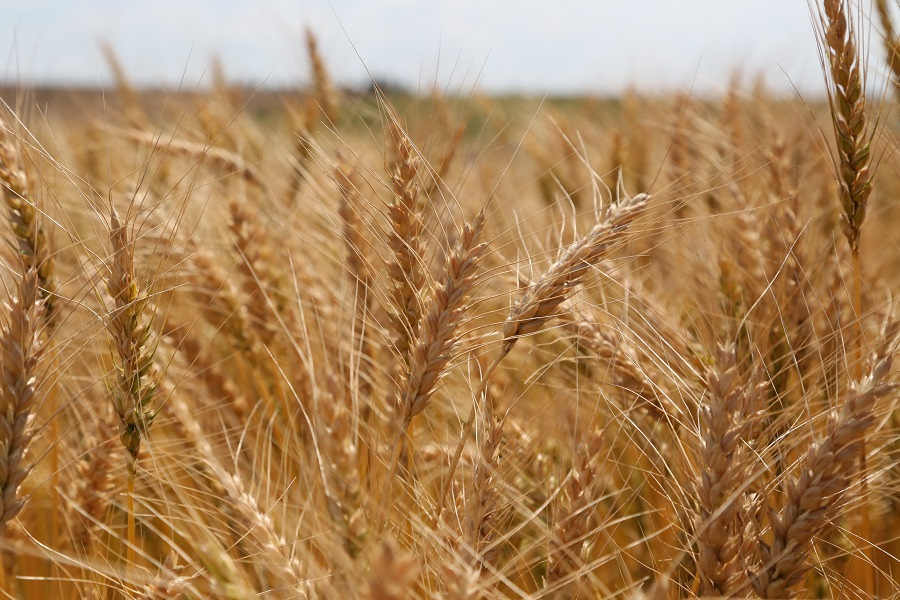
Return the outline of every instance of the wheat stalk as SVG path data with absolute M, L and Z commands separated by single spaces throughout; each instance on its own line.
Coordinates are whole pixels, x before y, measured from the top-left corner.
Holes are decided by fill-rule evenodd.
M 128 529 L 127 555 L 129 569 L 134 565 L 135 541 L 134 483 L 140 444 L 155 416 L 153 401 L 157 387 L 157 375 L 153 370 L 156 344 L 153 339 L 152 314 L 147 310 L 149 298 L 146 290 L 142 290 L 135 276 L 134 243 L 129 237 L 127 223 L 121 221 L 112 207 L 109 236 L 111 253 L 107 267 L 106 289 L 114 305 L 106 315 L 107 329 L 112 338 L 118 360 L 115 366 L 115 378 L 110 391 L 113 408 L 119 420 L 120 440 L 128 453 L 127 507 Z
M 610 251 L 630 225 L 647 207 L 650 196 L 646 194 L 639 194 L 633 197 L 627 197 L 606 208 L 602 218 L 584 237 L 569 245 L 541 277 L 529 284 L 510 312 L 500 331 L 502 345 L 499 353 L 482 374 L 480 383 L 474 395 L 475 400 L 483 394 L 493 373 L 521 337 L 537 331 L 548 321 L 557 315 L 559 306 L 568 298 L 590 269 L 595 265 Z M 452 458 L 439 500 L 435 520 L 439 518 L 458 463 L 474 422 L 475 408 L 473 404 Z
M 865 54 L 857 49 L 855 21 L 850 17 L 850 6 L 846 0 L 824 0 L 819 16 L 820 27 L 818 31 L 820 52 L 824 52 L 823 65 L 829 85 L 830 112 L 837 145 L 838 160 L 836 166 L 840 200 L 843 210 L 840 223 L 851 250 L 853 270 L 853 304 L 857 328 L 855 343 L 853 378 L 862 378 L 863 351 L 862 346 L 862 280 L 860 260 L 860 243 L 862 228 L 865 219 L 868 199 L 873 187 L 875 165 L 872 160 L 872 143 L 875 131 L 870 132 L 866 110 L 865 71 L 861 63 Z M 867 592 L 875 593 L 874 560 L 870 553 L 868 557 L 871 568 L 865 567 Z M 866 539 L 872 535 L 868 509 L 863 505 L 861 533 Z M 866 449 L 864 440 L 860 448 L 860 459 L 865 470 Z
M 120 439 L 133 461 L 137 459 L 141 441 L 154 417 L 152 406 L 157 384 L 153 370 L 155 347 L 153 340 L 152 318 L 147 310 L 149 298 L 146 290 L 142 289 L 135 276 L 134 245 L 128 234 L 127 223 L 120 220 L 114 208 L 111 214 L 111 226 L 109 235 L 111 251 L 106 282 L 107 291 L 114 304 L 107 316 L 107 328 L 113 340 L 118 359 L 115 378 L 111 394 L 113 407 L 120 421 Z
M 485 211 L 481 210 L 471 224 L 467 223 L 447 263 L 443 281 L 434 287 L 418 329 L 418 338 L 410 359 L 408 371 L 401 388 L 399 403 L 399 424 L 393 446 L 392 456 L 382 501 L 388 502 L 393 477 L 400 457 L 401 443 L 413 418 L 425 410 L 439 382 L 444 375 L 459 340 L 461 326 L 465 318 L 470 296 L 475 286 L 478 266 L 488 245 L 483 240 L 485 221 Z

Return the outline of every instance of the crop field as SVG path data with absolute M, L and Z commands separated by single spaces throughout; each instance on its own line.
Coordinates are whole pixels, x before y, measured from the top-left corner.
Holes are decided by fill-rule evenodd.
M 280 91 L 241 87 L 216 64 L 208 88 L 193 90 L 140 90 L 108 51 L 115 85 L 106 90 L 5 87 L 0 115 L 0 232 L 0 597 L 26 599 L 312 598 L 453 599 L 900 598 L 900 379 L 892 363 L 900 336 L 900 164 L 896 101 L 900 40 L 884 1 L 866 13 L 839 0 L 824 0 L 811 9 L 824 70 L 820 96 L 781 95 L 738 79 L 723 96 L 678 93 L 560 98 L 336 87 L 311 31 L 306 39 L 312 86 Z

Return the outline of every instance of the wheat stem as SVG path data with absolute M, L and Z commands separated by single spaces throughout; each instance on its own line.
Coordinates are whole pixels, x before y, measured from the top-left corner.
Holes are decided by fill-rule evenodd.
M 136 460 L 131 460 L 128 468 L 126 497 L 127 505 L 127 566 L 130 571 L 135 567 L 136 530 L 135 513 L 134 488 L 136 473 Z
M 475 418 L 477 403 L 484 393 L 493 373 L 511 349 L 511 345 L 502 351 L 483 372 L 478 387 L 473 395 L 474 400 L 463 428 L 453 456 L 449 464 L 448 471 L 443 484 L 438 501 L 437 509 L 434 516 L 434 522 L 438 521 L 444 509 L 447 496 L 457 467 L 467 440 L 471 433 Z

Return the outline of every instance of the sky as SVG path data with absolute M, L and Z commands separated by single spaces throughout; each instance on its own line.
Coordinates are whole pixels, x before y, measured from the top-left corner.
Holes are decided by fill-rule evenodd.
M 735 75 L 747 85 L 760 76 L 772 90 L 790 93 L 794 86 L 803 92 L 821 91 L 823 84 L 809 9 L 805 0 L 253 0 L 77 0 L 2 0 L 0 35 L 0 80 L 33 83 L 109 85 L 112 77 L 99 48 L 104 41 L 112 45 L 132 82 L 139 84 L 191 87 L 210 82 L 209 64 L 214 57 L 219 57 L 230 80 L 255 85 L 289 86 L 308 81 L 308 66 L 303 43 L 304 27 L 315 31 L 331 74 L 339 85 L 364 86 L 372 77 L 416 89 L 445 88 L 450 91 L 523 92 L 540 94 L 593 92 L 611 95 L 629 87 L 644 91 L 691 88 L 699 92 L 720 92 Z

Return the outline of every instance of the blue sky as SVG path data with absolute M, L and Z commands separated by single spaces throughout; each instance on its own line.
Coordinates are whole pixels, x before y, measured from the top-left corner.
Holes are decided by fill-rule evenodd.
M 486 91 L 570 92 L 574 91 L 617 92 L 629 85 L 646 90 L 693 86 L 700 91 L 722 91 L 737 68 L 747 84 L 759 74 L 776 90 L 790 91 L 792 84 L 807 92 L 821 89 L 821 76 L 807 4 L 802 0 L 321 0 L 159 0 L 153 1 L 83 0 L 68 2 L 45 0 L 6 0 L 0 27 L 1 78 L 7 80 L 97 84 L 111 81 L 98 45 L 105 40 L 113 45 L 133 82 L 148 84 L 176 84 L 183 78 L 189 88 L 204 79 L 211 57 L 220 56 L 230 79 L 251 83 L 290 84 L 307 79 L 307 65 L 301 36 L 305 26 L 313 27 L 334 78 L 342 84 L 363 84 L 369 75 L 414 86 L 430 87 L 434 83 L 465 91 L 476 85 Z

